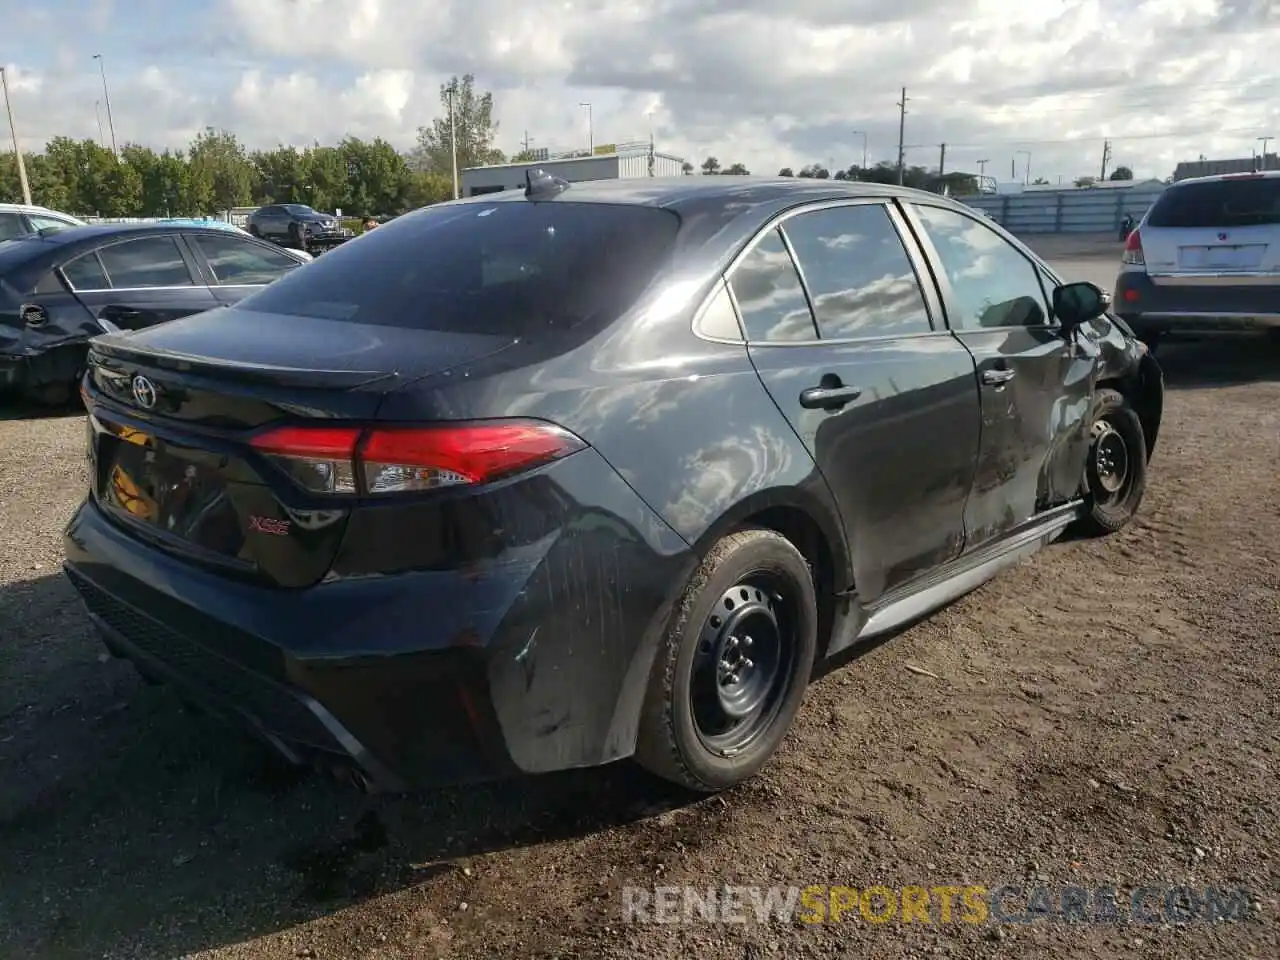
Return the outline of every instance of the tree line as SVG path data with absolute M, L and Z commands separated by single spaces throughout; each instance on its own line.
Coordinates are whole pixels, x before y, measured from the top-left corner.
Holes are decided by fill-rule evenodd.
M 497 131 L 491 93 L 476 91 L 472 74 L 440 86 L 443 115 L 418 130 L 416 147 L 402 154 L 384 139 L 365 140 L 350 137 L 335 146 L 281 147 L 250 152 L 234 133 L 207 128 L 183 150 L 157 150 L 133 142 L 122 147 L 118 158 L 104 144 L 56 136 L 38 153 L 23 153 L 33 203 L 80 216 L 125 217 L 205 216 L 236 207 L 288 202 L 304 203 L 325 211 L 340 209 L 355 216 L 395 214 L 452 197 L 452 154 L 448 102 L 453 99 L 458 169 L 507 159 L 493 144 Z M 23 193 L 12 151 L 0 154 L 0 201 L 21 202 Z

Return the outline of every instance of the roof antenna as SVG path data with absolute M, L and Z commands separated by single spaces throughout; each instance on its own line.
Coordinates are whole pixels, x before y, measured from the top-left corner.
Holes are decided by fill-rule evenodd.
M 549 198 L 556 196 L 569 189 L 570 183 L 565 179 L 548 174 L 543 168 L 526 170 L 526 185 L 524 193 L 527 199 Z

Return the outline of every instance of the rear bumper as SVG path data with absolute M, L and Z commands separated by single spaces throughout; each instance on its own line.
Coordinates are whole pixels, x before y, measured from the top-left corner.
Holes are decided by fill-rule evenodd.
M 662 525 L 593 450 L 554 465 L 560 493 L 577 511 L 555 534 L 471 570 L 430 571 L 332 580 L 304 590 L 281 590 L 228 580 L 138 541 L 86 500 L 64 533 L 65 569 L 109 648 L 220 716 L 242 723 L 293 762 L 357 769 L 366 782 L 386 791 L 602 764 L 631 754 L 654 648 L 689 557 L 687 545 Z
M 1117 278 L 1112 308 L 1123 317 L 1139 336 L 1161 333 L 1253 330 L 1280 327 L 1280 286 L 1267 284 L 1235 284 L 1220 282 L 1156 282 L 1144 271 L 1122 271 Z

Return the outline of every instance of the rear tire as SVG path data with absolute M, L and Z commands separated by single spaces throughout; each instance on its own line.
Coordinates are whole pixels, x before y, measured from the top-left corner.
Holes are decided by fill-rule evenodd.
M 818 615 L 814 581 L 807 561 L 791 542 L 772 530 L 753 528 L 737 531 L 716 543 L 691 578 L 675 610 L 654 663 L 640 723 L 635 759 L 650 772 L 691 790 L 710 793 L 728 788 L 758 773 L 781 744 L 802 701 L 816 655 Z
M 1128 400 L 1116 390 L 1104 388 L 1097 392 L 1093 413 L 1092 437 L 1082 485 L 1088 510 L 1079 524 L 1082 534 L 1095 536 L 1111 534 L 1125 527 L 1136 513 L 1145 493 L 1147 469 L 1146 441 L 1140 418 Z
M 249 234 L 255 238 L 261 238 L 260 229 L 254 224 L 250 224 L 247 229 Z

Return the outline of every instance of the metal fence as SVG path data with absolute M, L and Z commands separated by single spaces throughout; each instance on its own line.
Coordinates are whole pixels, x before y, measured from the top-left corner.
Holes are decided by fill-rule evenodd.
M 1075 233 L 1103 233 L 1117 231 L 1126 214 L 1131 214 L 1135 220 L 1139 220 L 1164 189 L 1164 185 L 1142 185 L 1128 188 L 1039 190 L 1014 194 L 969 196 L 955 198 L 983 212 L 1015 234 Z

